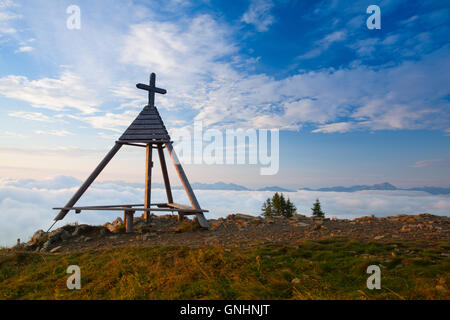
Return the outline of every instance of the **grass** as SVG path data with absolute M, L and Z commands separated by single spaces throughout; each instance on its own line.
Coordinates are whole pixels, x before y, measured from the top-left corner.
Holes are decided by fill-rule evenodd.
M 438 243 L 431 248 L 422 243 L 360 243 L 355 241 L 333 240 L 309 241 L 298 247 L 281 247 L 269 246 L 254 248 L 232 248 L 216 247 L 198 248 L 176 247 L 132 247 L 56 255 L 24 252 L 12 252 L 6 249 L 0 249 L 0 299 L 449 299 L 450 258 L 440 254 L 449 250 L 449 243 Z M 74 264 L 81 267 L 82 290 L 67 290 L 66 281 L 69 276 L 66 272 L 67 267 Z M 367 267 L 372 264 L 381 265 L 381 290 L 367 290 L 366 281 L 369 276 L 366 272 Z

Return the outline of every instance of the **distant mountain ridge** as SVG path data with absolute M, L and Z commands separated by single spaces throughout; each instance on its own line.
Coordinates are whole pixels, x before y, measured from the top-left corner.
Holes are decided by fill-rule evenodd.
M 437 187 L 427 186 L 422 187 L 406 188 L 399 188 L 387 182 L 371 185 L 358 185 L 347 187 L 340 186 L 320 188 L 316 189 L 306 188 L 300 188 L 299 190 L 313 191 L 328 192 L 353 192 L 371 190 L 383 190 L 392 191 L 396 190 L 411 191 L 420 191 L 429 193 L 434 195 L 445 194 L 450 194 L 450 188 Z
M 450 188 L 436 187 L 430 186 L 407 188 L 399 188 L 387 182 L 383 182 L 383 183 L 371 185 L 357 185 L 348 187 L 340 186 L 317 188 L 316 189 L 310 188 L 299 188 L 298 190 L 326 192 L 353 192 L 374 190 L 385 191 L 420 191 L 435 195 L 450 195 Z M 296 190 L 275 186 L 269 186 L 251 189 L 244 186 L 232 183 L 219 182 L 213 183 L 202 183 L 196 182 L 191 184 L 192 188 L 198 190 L 214 190 L 237 191 L 263 191 L 280 192 L 296 192 Z M 130 183 L 119 181 L 106 181 L 101 183 L 102 184 L 114 183 L 117 184 L 143 188 L 143 184 L 139 183 Z M 164 188 L 164 185 L 160 183 L 152 183 L 153 187 L 158 188 Z M 182 189 L 182 186 L 173 186 L 172 189 Z

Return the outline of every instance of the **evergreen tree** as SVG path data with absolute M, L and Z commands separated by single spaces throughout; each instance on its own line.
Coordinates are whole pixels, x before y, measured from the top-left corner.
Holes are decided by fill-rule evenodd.
M 269 218 L 273 217 L 273 211 L 272 202 L 270 198 L 268 198 L 264 203 L 262 209 L 262 214 L 265 218 Z
M 282 207 L 281 198 L 277 191 L 272 198 L 273 214 L 275 216 L 281 216 L 282 211 Z
M 283 216 L 289 218 L 293 216 L 296 212 L 296 208 L 294 204 L 290 200 L 285 198 L 284 195 L 277 192 L 270 200 L 270 198 L 265 201 L 262 207 L 262 215 L 266 218 L 270 218 L 276 216 Z
M 286 205 L 285 217 L 289 218 L 293 217 L 293 216 L 296 212 L 296 208 L 294 204 L 288 198 Z
M 316 201 L 313 206 L 312 211 L 313 218 L 314 217 L 318 217 L 323 218 L 325 217 L 325 213 L 322 211 L 321 206 L 319 199 L 316 199 Z

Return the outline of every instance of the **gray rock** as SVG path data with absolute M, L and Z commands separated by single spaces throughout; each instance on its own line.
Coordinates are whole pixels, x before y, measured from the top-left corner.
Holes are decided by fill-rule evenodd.
M 55 253 L 59 251 L 62 247 L 63 246 L 58 246 L 50 250 L 50 253 Z
M 69 232 L 63 229 L 58 229 L 51 233 L 50 233 L 48 241 L 50 241 L 50 243 L 54 243 L 70 238 L 71 236 Z
M 110 223 L 108 223 L 103 226 L 110 232 L 115 232 L 115 231 L 117 227 L 114 225 Z
M 157 236 L 157 234 L 155 233 L 147 233 L 143 235 L 142 238 L 145 242 L 145 240 L 149 240 Z
M 116 226 L 119 225 L 123 224 L 123 220 L 119 217 L 115 219 L 112 223 L 112 225 Z
M 258 217 L 244 214 L 237 213 L 233 216 L 237 219 L 248 220 L 255 220 L 259 219 Z
M 44 243 L 44 244 L 41 249 L 41 251 L 46 251 L 50 249 L 53 243 L 50 239 L 48 240 Z
M 89 226 L 87 225 L 80 225 L 78 226 L 77 226 L 75 230 L 72 234 L 72 236 L 79 236 L 83 234 L 84 233 L 89 230 Z
M 38 242 L 39 242 L 39 240 L 46 234 L 43 230 L 39 230 L 35 232 L 32 238 L 32 243 L 34 243 L 34 244 Z
M 61 240 L 65 241 L 66 240 L 70 240 L 68 239 L 72 238 L 72 236 L 68 231 L 64 230 L 63 231 L 60 235 Z
M 86 242 L 90 241 L 93 239 L 89 237 L 85 237 L 83 241 Z
M 302 222 L 297 222 L 292 224 L 294 225 L 292 226 L 301 227 L 307 227 L 310 225 Z

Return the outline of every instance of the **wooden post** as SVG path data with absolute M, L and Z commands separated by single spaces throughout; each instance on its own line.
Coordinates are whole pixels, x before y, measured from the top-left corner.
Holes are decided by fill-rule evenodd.
M 193 208 L 197 210 L 202 210 L 193 191 L 180 162 L 172 146 L 171 142 L 167 142 L 166 145 L 167 150 L 171 158 L 179 177 Z M 200 225 L 204 228 L 209 228 L 209 224 L 202 213 L 197 213 L 196 215 Z
M 146 166 L 145 187 L 145 202 L 144 206 L 146 209 L 150 209 L 151 205 L 151 177 L 153 164 L 152 159 L 152 144 L 147 144 L 146 151 Z M 151 212 L 146 210 L 145 215 L 145 219 L 148 224 L 150 221 Z
M 126 230 L 126 233 L 132 233 L 134 230 L 133 225 L 134 227 L 134 215 L 135 211 L 132 211 L 124 210 L 124 222 Z
M 159 158 L 161 166 L 162 173 L 165 186 L 166 194 L 167 195 L 168 203 L 172 204 L 173 202 L 173 198 L 171 190 L 170 182 L 167 169 L 164 153 L 164 151 L 161 144 L 158 144 L 158 150 Z
M 123 144 L 116 142 L 114 146 L 111 150 L 100 163 L 71 199 L 67 203 L 63 208 L 69 207 L 73 207 L 75 204 L 81 197 L 98 176 L 110 161 L 120 149 Z M 61 220 L 66 216 L 69 210 L 61 210 L 54 220 L 56 221 Z

